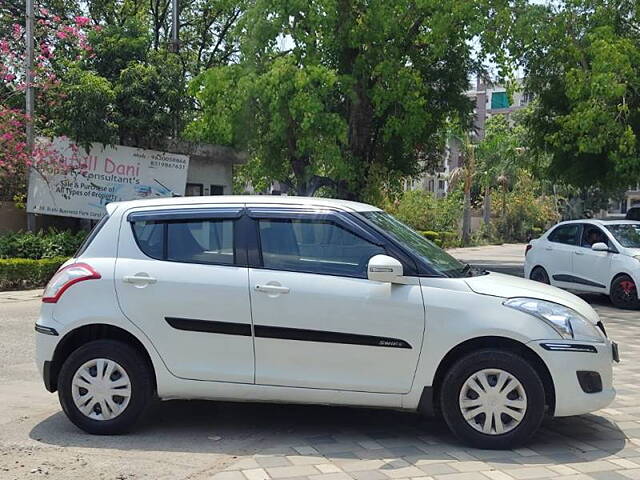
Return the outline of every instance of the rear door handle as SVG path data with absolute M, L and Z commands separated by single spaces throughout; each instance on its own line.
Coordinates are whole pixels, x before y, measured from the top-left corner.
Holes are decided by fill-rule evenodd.
M 267 285 L 261 285 L 259 284 L 255 286 L 255 290 L 259 292 L 275 294 L 286 294 L 291 290 L 287 287 L 274 285 L 265 284 Z
M 574 254 L 577 255 L 584 255 L 584 253 L 582 252 L 574 251 Z
M 146 275 L 142 275 L 138 274 L 139 275 L 129 275 L 123 276 L 123 282 L 127 283 L 140 285 L 141 284 L 153 284 L 157 282 L 157 279 Z
M 551 247 L 545 247 L 545 250 L 547 251 L 551 251 L 554 249 Z

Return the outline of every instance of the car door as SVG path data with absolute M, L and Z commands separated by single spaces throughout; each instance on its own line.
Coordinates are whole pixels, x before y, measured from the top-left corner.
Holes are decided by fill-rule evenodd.
M 573 274 L 572 283 L 579 285 L 582 290 L 602 293 L 606 291 L 609 280 L 612 257 L 613 253 L 609 252 L 593 251 L 591 247 L 593 243 L 602 242 L 606 244 L 611 248 L 613 247 L 612 243 L 604 231 L 596 225 L 592 224 L 583 224 L 580 245 L 574 252 L 573 265 Z
M 253 261 L 251 253 L 249 276 L 254 327 L 255 328 L 256 384 L 387 393 L 404 393 L 410 391 L 421 348 L 424 331 L 424 306 L 419 285 L 402 285 L 368 281 L 366 272 L 368 261 L 374 255 L 387 253 L 385 246 L 369 231 L 346 214 L 331 212 L 308 212 L 253 208 L 249 212 L 255 223 L 258 256 Z
M 574 253 L 579 247 L 580 236 L 582 227 L 580 223 L 569 223 L 559 225 L 550 233 L 544 246 L 545 267 L 550 277 L 552 284 L 568 288 L 575 288 L 576 284 L 571 279 L 573 272 L 573 261 Z
M 134 209 L 123 217 L 115 273 L 116 292 L 122 312 L 147 335 L 159 353 L 170 372 L 179 377 L 188 379 L 251 383 L 254 379 L 254 360 L 246 251 L 239 233 L 239 224 L 243 205 L 230 205 L 223 208 L 202 208 L 146 210 Z

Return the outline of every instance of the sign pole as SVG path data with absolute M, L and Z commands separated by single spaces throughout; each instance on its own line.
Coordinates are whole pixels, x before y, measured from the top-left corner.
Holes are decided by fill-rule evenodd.
M 32 154 L 34 147 L 34 114 L 35 104 L 34 99 L 33 76 L 34 38 L 34 9 L 33 0 L 26 0 L 26 23 L 25 28 L 26 44 L 25 67 L 26 101 L 25 109 L 26 115 L 26 135 L 27 151 Z M 27 230 L 34 232 L 36 227 L 35 222 L 35 214 L 31 213 L 27 213 Z M 27 173 L 27 190 L 28 192 L 29 179 L 31 168 L 30 166 Z

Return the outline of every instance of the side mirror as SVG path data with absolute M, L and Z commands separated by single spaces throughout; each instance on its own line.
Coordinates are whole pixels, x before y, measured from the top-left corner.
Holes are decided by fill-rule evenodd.
M 603 242 L 597 242 L 592 245 L 591 249 L 594 251 L 602 252 L 606 252 L 610 251 L 610 250 L 607 244 Z
M 391 283 L 397 282 L 398 279 L 403 276 L 403 266 L 399 261 L 392 257 L 380 254 L 372 257 L 369 261 L 367 269 L 368 279 L 373 281 Z

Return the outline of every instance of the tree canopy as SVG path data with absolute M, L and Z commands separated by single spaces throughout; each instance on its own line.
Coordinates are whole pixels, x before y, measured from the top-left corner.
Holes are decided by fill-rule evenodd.
M 577 186 L 596 185 L 610 187 L 640 176 L 640 162 L 638 158 L 640 142 L 640 6 L 636 0 L 565 0 L 542 5 L 519 1 L 514 4 L 509 22 L 496 29 L 512 59 L 518 59 L 515 65 L 524 68 L 527 90 L 537 98 L 528 121 L 533 144 L 538 150 L 550 153 L 550 163 L 548 172 L 551 176 Z
M 336 195 L 349 198 L 364 198 L 390 176 L 415 175 L 440 153 L 445 139 L 443 128 L 449 116 L 469 113 L 473 106 L 465 95 L 474 66 L 470 40 L 480 31 L 487 10 L 482 2 L 386 0 L 320 0 L 312 1 L 256 0 L 246 11 L 239 29 L 240 60 L 236 65 L 214 68 L 199 76 L 191 89 L 203 110 L 188 131 L 194 137 L 246 148 L 250 154 L 249 177 L 256 183 L 283 182 L 298 194 L 313 194 L 323 186 Z

